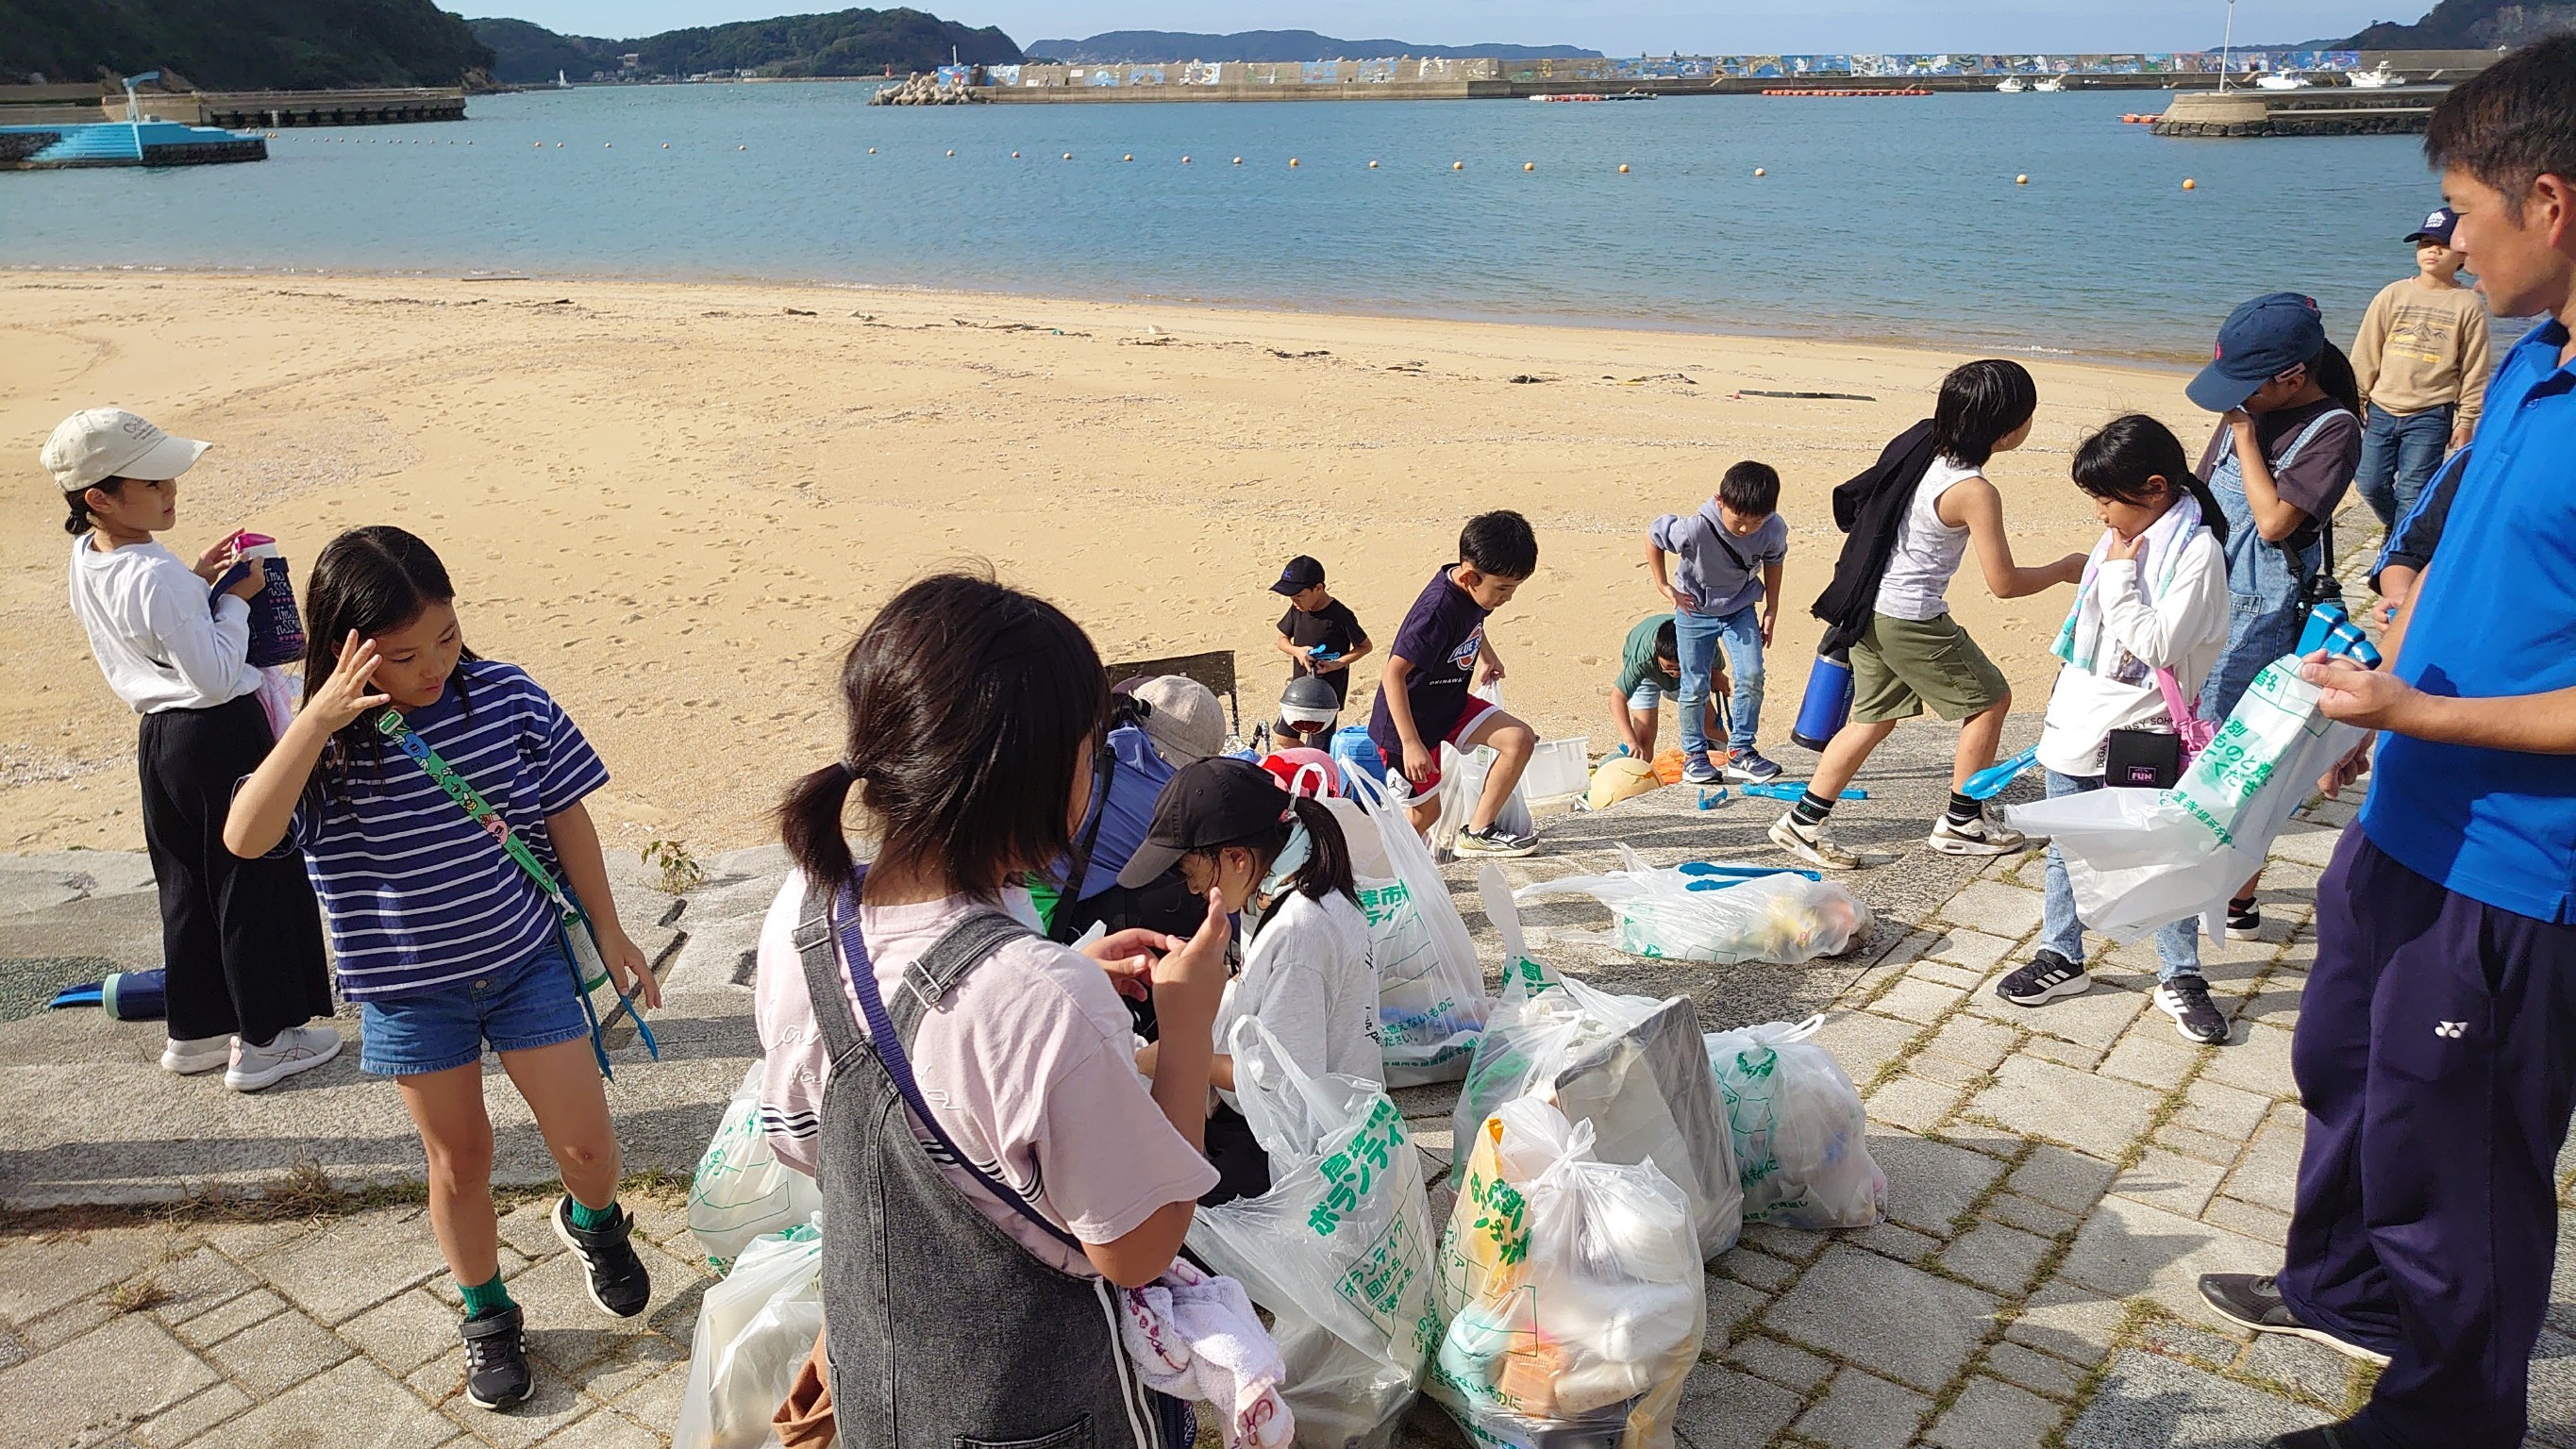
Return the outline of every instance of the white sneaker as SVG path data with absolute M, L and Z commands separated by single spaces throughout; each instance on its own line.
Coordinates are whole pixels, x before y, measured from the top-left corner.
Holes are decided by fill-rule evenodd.
M 326 1026 L 304 1026 L 283 1030 L 268 1046 L 256 1046 L 235 1036 L 224 1082 L 225 1086 L 235 1091 L 248 1092 L 263 1089 L 291 1075 L 325 1064 L 340 1052 L 343 1038 Z
M 2018 852 L 2046 842 L 2032 840 L 2018 831 L 1982 816 L 1963 825 L 1952 824 L 1946 814 L 1938 819 L 1927 840 L 1928 847 L 1936 852 L 1967 856 L 1999 856 Z
M 1798 824 L 1793 811 L 1783 815 L 1769 830 L 1768 837 L 1775 845 L 1798 859 L 1819 867 L 1838 870 L 1854 869 L 1862 864 L 1861 857 L 1836 843 L 1824 821 L 1810 828 Z
M 160 1062 L 163 1070 L 180 1075 L 193 1075 L 225 1066 L 229 1062 L 231 1037 L 227 1034 L 210 1037 L 191 1039 L 167 1038 Z

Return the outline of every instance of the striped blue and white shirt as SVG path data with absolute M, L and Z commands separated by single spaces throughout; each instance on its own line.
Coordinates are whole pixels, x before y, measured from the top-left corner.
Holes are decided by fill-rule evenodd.
M 371 759 L 363 748 L 351 762 L 345 783 L 300 803 L 282 849 L 300 849 L 325 911 L 343 996 L 352 1001 L 389 1000 L 469 980 L 524 960 L 553 939 L 559 917 L 551 901 L 498 844 L 410 758 L 387 740 Z M 558 868 L 545 821 L 608 783 L 604 765 L 563 709 L 519 667 L 487 660 L 462 663 L 439 701 L 406 716 L 412 729 L 482 794 L 550 869 Z

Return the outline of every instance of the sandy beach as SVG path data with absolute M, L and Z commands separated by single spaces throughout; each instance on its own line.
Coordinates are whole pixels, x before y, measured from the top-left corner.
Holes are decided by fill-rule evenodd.
M 528 667 L 584 724 L 616 777 L 592 806 L 613 846 L 675 836 L 700 853 L 758 842 L 784 782 L 834 752 L 839 653 L 873 609 L 906 581 L 951 561 L 979 560 L 1066 607 L 1112 661 L 1211 649 L 1238 650 L 1248 729 L 1284 679 L 1268 582 L 1288 555 L 1311 551 L 1381 645 L 1474 511 L 1516 507 L 1538 526 L 1542 572 L 1492 624 L 1512 706 L 1553 736 L 1606 737 L 1605 698 L 1626 628 L 1659 605 L 1641 561 L 1641 529 L 1656 513 L 1694 508 L 1738 457 L 1777 465 L 1794 539 L 1763 736 L 1796 775 L 1811 761 L 1784 740 L 1819 628 L 1806 612 L 1839 549 L 1826 495 L 1929 406 L 1939 375 L 1965 355 L 1860 344 L 763 285 L 0 272 L 0 433 L 12 450 L 0 600 L 0 849 L 139 848 L 131 718 L 101 681 L 64 599 L 62 508 L 35 455 L 52 424 L 77 407 L 114 402 L 216 446 L 184 482 L 174 547 L 186 554 L 236 526 L 277 535 L 302 581 L 319 546 L 348 525 L 394 522 L 432 541 L 454 572 L 471 645 Z M 1993 464 L 2024 557 L 2087 546 L 2097 528 L 2066 467 L 2080 434 L 2122 410 L 2153 412 L 2196 445 L 2208 424 L 2183 398 L 2181 372 L 2032 361 L 2044 401 L 2032 445 Z M 1952 604 L 2035 709 L 2056 669 L 2047 652 L 2068 594 L 1998 604 L 1969 569 L 1951 591 Z M 1742 389 L 1868 394 L 1873 402 L 1735 398 Z

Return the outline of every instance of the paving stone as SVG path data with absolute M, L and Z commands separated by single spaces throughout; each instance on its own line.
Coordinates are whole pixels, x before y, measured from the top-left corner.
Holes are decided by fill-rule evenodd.
M 1454 1161 L 1454 1127 L 1450 1125 L 1428 1126 L 1415 1131 L 1408 1123 L 1407 1134 L 1419 1149 L 1439 1167 L 1446 1169 Z
M 1962 991 L 1973 991 L 1983 982 L 1983 973 L 1937 961 L 1923 961 L 1909 968 L 1906 974 L 1911 978 Z
M 19 1325 L 82 1299 L 155 1265 L 173 1240 L 169 1230 L 156 1226 L 23 1234 L 0 1239 L 0 1320 Z
M 2041 1437 L 2057 1428 L 2065 1416 L 2064 1408 L 2023 1389 L 1981 1375 L 1971 1379 L 1961 1395 L 1933 1426 L 1923 1443 L 1943 1449 L 2017 1449 L 2038 1443 Z
M 1736 1251 L 1724 1254 L 1717 1261 L 1717 1268 L 1729 1276 L 1763 1291 L 1777 1293 L 1798 1276 L 1798 1266 L 1767 1254 L 1739 1247 Z
M 152 1449 L 171 1449 L 248 1410 L 254 1401 L 238 1387 L 229 1383 L 218 1383 L 136 1426 L 132 1434 L 133 1440 Z
M 354 1351 L 338 1337 L 298 1312 L 279 1314 L 204 1350 L 207 1360 L 263 1400 L 350 1357 Z
M 1836 1367 L 1831 1360 L 1758 1333 L 1736 1345 L 1728 1358 L 1734 1365 L 1802 1395 L 1824 1379 Z
M 536 1261 L 566 1250 L 552 1227 L 552 1216 L 556 1199 L 548 1197 L 526 1203 L 499 1218 L 498 1226 L 500 1239 L 527 1260 Z
M 191 1445 L 189 1449 L 272 1449 L 288 1445 L 361 1445 L 368 1449 L 432 1449 L 456 1436 L 456 1426 L 428 1408 L 381 1369 L 361 1357 L 350 1360 L 237 1417 Z
M 286 1302 L 265 1288 L 239 1295 L 208 1311 L 177 1324 L 174 1331 L 182 1341 L 200 1348 L 238 1332 L 267 1317 L 287 1310 Z
M 360 1214 L 333 1222 L 320 1231 L 261 1255 L 247 1265 L 278 1291 L 325 1325 L 335 1325 L 444 1271 L 445 1266 L 423 1208 L 397 1212 Z
M 41 1352 L 88 1333 L 119 1315 L 117 1310 L 101 1295 L 59 1307 L 17 1328 L 16 1335 L 31 1351 Z
M 419 1399 L 432 1407 L 439 1407 L 462 1392 L 467 1364 L 466 1352 L 461 1345 L 450 1349 L 405 1376 L 403 1383 Z
M 1949 930 L 1929 943 L 1924 954 L 1929 957 L 1967 969 L 1982 977 L 1990 974 L 2012 954 L 2015 941 L 2004 936 L 1963 926 Z
M 458 1319 L 454 1311 L 425 1292 L 415 1290 L 403 1294 L 343 1324 L 338 1330 L 339 1336 L 395 1375 L 404 1375 L 459 1344 Z
M 2034 1036 L 2019 1048 L 2022 1054 L 2082 1071 L 2092 1071 L 2107 1054 L 2102 1047 L 2084 1045 L 2046 1036 Z
M 677 1192 L 641 1192 L 622 1198 L 635 1222 L 637 1232 L 651 1242 L 670 1249 L 676 1257 L 693 1261 L 703 1257 L 694 1240 L 688 1238 L 686 1194 Z
M 2274 1109 L 2248 1147 L 2241 1161 L 2225 1180 L 2224 1191 L 2230 1197 L 2282 1212 L 2294 1211 L 2297 1174 L 2303 1138 L 2304 1112 L 2295 1106 L 2283 1104 Z
M 2246 1144 L 2243 1138 L 2224 1138 L 2170 1121 L 2157 1132 L 2153 1141 L 2162 1149 L 2214 1165 L 2223 1170 L 2232 1166 L 2243 1151 Z
M 2278 1334 L 2259 1334 L 2235 1367 L 2239 1374 L 2286 1384 L 2310 1395 L 2326 1407 L 2340 1412 L 2346 1406 L 2355 1365 L 2352 1360 L 2313 1342 Z M 2550 1345 L 2541 1345 L 2544 1354 Z
M 618 1411 L 644 1424 L 658 1426 L 676 1424 L 686 1391 L 688 1372 L 684 1365 L 654 1377 L 619 1396 L 615 1402 Z
M 211 1247 L 199 1247 L 182 1258 L 152 1270 L 150 1276 L 170 1297 L 152 1311 L 167 1324 L 178 1324 L 206 1312 L 257 1286 L 256 1280 Z
M 2325 828 L 2294 818 L 2276 838 L 2269 853 L 2277 861 L 2303 865 L 2314 871 L 2322 871 L 2330 862 L 2343 834 L 2339 829 Z M 2295 888 L 2285 869 L 2279 876 L 2267 868 L 2263 885 L 2267 889 Z M 2311 878 L 2304 882 L 2305 888 L 2313 892 L 2315 880 Z
M 1904 1263 L 1920 1263 L 1940 1248 L 1942 1239 L 1890 1222 L 1883 1222 L 1872 1227 L 1843 1234 L 1843 1241 Z
M 1984 993 L 1973 999 L 1972 1010 L 1985 1017 L 2106 1052 L 2145 1010 L 2149 999 L 2144 992 L 2122 988 L 2097 979 L 2092 989 L 2081 995 L 2056 1001 L 2035 1009 L 2021 1007 Z
M 1925 1024 L 1932 1023 L 1955 1007 L 1967 994 L 1962 988 L 1908 977 L 1900 980 L 1871 1004 L 1873 1012 Z
M 2201 1215 L 2204 1221 L 2278 1247 L 2285 1247 L 2290 1215 L 2221 1195 L 2212 1199 Z
M 2556 1449 L 2576 1444 L 2576 1342 L 2558 1333 L 2544 1329 L 2535 1348 L 2530 1367 L 2527 1407 L 2533 1438 Z M 2329 1404 L 2342 1402 L 2329 1397 Z
M 2217 1050 L 2203 1070 L 2203 1079 L 2240 1088 L 2274 1099 L 2294 1099 L 2299 1096 L 2290 1066 L 2291 1033 L 2264 1024 L 2241 1028 L 2243 1039 Z
M 2230 1367 L 2246 1347 L 2245 1338 L 2217 1330 L 2214 1319 L 2204 1325 L 2151 1316 L 2138 1327 L 2138 1347 L 2170 1356 L 2196 1359 L 2223 1370 Z
M 2289 1030 L 2295 1030 L 2304 992 L 2304 979 L 2285 986 L 2266 985 L 2249 996 L 2237 1010 L 2237 1021 Z
M 1946 1057 L 1919 1052 L 1907 1061 L 1907 1071 L 1911 1074 L 1945 1086 L 1963 1091 L 1985 1085 L 1987 1076 L 1986 1070 Z
M 2102 1158 L 2117 1158 L 2146 1128 L 2159 1096 L 2147 1089 L 2017 1055 L 1997 1071 L 1997 1084 L 1975 1097 L 1970 1108 L 2016 1132 L 2055 1141 Z
M 1936 1083 L 1910 1075 L 1901 1075 L 1880 1087 L 1867 1101 L 1867 1111 L 1869 1118 L 1913 1132 L 1927 1131 L 1938 1125 L 1958 1106 L 1963 1093 L 1961 1089 Z
M 1855 1368 L 1846 1367 L 1837 1374 L 1824 1397 L 1797 1420 L 1796 1431 L 1802 1436 L 1835 1449 L 1901 1449 L 1912 1442 L 1921 1417 L 1931 1409 L 1932 1399 Z
M 1763 1449 L 1797 1416 L 1802 1400 L 1798 1394 L 1719 1364 L 1702 1362 L 1692 1370 L 1675 1411 L 1675 1437 L 1689 1449 Z
M 617 1350 L 571 1376 L 576 1387 L 593 1398 L 612 1403 L 675 1365 L 685 1364 L 690 1350 L 657 1333 L 637 1336 L 621 1345 Z M 1711 1340 L 1723 1344 L 1723 1337 L 1712 1325 Z
M 0 1405 L 9 1406 L 9 1442 L 29 1446 L 56 1446 L 91 1442 L 182 1403 L 217 1382 L 218 1375 L 147 1314 L 122 1315 L 93 1332 L 0 1372 Z
M 1925 1048 L 1925 1052 L 1954 1060 L 1981 1071 L 1994 1069 L 2011 1053 L 2017 1039 L 2016 1033 L 2005 1026 L 1963 1013 L 1945 1022 Z
M 1988 1156 L 1945 1143 L 1911 1135 L 1874 1133 L 1868 1139 L 1869 1152 L 1888 1178 L 1887 1207 L 1889 1219 L 1946 1238 L 1951 1234 L 1952 1224 L 2002 1173 L 2004 1166 Z
M 1920 1032 L 1916 1026 L 1863 1012 L 1841 1011 L 1829 1014 L 1826 1023 L 1811 1040 L 1826 1049 L 1856 1083 L 1865 1085 Z
M 2186 1322 L 2206 1315 L 2195 1286 L 2199 1274 L 2214 1272 L 2273 1272 L 2279 1268 L 2279 1252 L 2270 1245 L 2120 1197 L 2108 1197 L 2079 1232 L 2059 1270 L 2060 1278 L 2120 1300 L 2144 1294 Z
M 2010 1193 L 2002 1193 L 1989 1200 L 1983 1211 L 1986 1217 L 2052 1239 L 2075 1227 L 2080 1220 L 2074 1214 Z
M 2058 1279 L 2045 1286 L 2026 1300 L 2019 1317 L 2006 1329 L 2007 1340 L 2050 1353 L 2086 1367 L 2099 1363 L 2110 1352 L 2127 1312 L 2121 1301 Z
M 2112 1184 L 2111 1192 L 2186 1217 L 2198 1217 L 2216 1192 L 2224 1167 L 2152 1147 L 2143 1154 L 2138 1164 L 2122 1173 Z
M 244 1262 L 280 1248 L 298 1239 L 311 1236 L 320 1230 L 320 1221 L 311 1219 L 284 1219 L 271 1221 L 250 1221 L 209 1225 L 203 1232 L 204 1239 L 219 1251 L 239 1262 Z
M 2181 1085 L 2203 1050 L 2182 1042 L 2171 1028 L 2170 1021 L 2160 1010 L 2142 1017 L 2114 1046 L 2097 1068 L 2098 1072 L 2166 1092 Z
M 2205 1077 L 2195 1080 L 2186 1091 L 2185 1104 L 2175 1119 L 2197 1130 L 2242 1143 L 2250 1139 L 2272 1107 L 2272 1099 L 2261 1094 L 2217 1082 Z M 2222 1058 L 2235 1048 L 2225 1048 L 2218 1055 Z
M 615 1411 L 604 1410 L 588 1416 L 544 1442 L 562 1449 L 665 1449 L 666 1438 Z M 1203 1423 L 1210 1417 L 1204 1408 L 1200 1416 Z
M 2039 891 L 1989 880 L 1974 881 L 1952 896 L 1940 909 L 1940 919 L 1958 926 L 2017 941 L 2040 925 L 2043 900 Z
M 2014 1170 L 2007 1184 L 2010 1191 L 2074 1214 L 2086 1214 L 2107 1190 L 2115 1171 L 2107 1163 L 2045 1143 L 2034 1149 L 2026 1160 Z
M 1740 1242 L 1776 1257 L 1802 1264 L 1810 1262 L 1834 1239 L 1828 1233 L 1764 1223 L 1745 1225 Z
M 1847 1246 L 1830 1247 L 1803 1279 L 1765 1313 L 1764 1322 L 1776 1332 L 1850 1362 L 1866 1362 L 1889 1376 L 1927 1390 L 1938 1389 L 1965 1364 L 1991 1325 L 1997 1302 L 1990 1295 Z
M 580 1441 L 577 1427 L 589 1413 L 603 1413 L 560 1376 L 539 1367 L 530 1398 L 504 1414 L 479 1408 L 461 1394 L 446 1400 L 439 1408 L 453 1423 L 501 1449 L 525 1449 L 558 1434 L 571 1433 L 567 1443 Z
M 2008 1297 L 2019 1296 L 2052 1245 L 2048 1239 L 1994 1222 L 1981 1222 L 1942 1251 L 1939 1262 L 1950 1271 Z
M 615 1352 L 625 1340 L 656 1330 L 682 1344 L 688 1343 L 705 1280 L 658 1249 L 640 1245 L 635 1249 L 652 1280 L 652 1293 L 644 1311 L 632 1318 L 614 1319 L 602 1314 L 588 1297 L 583 1266 L 569 1252 L 530 1267 L 510 1284 L 513 1297 L 527 1310 L 529 1350 L 564 1374 L 573 1375 Z
M 2066 1449 L 2133 1449 L 2146 1444 L 2171 1449 L 2240 1449 L 2284 1432 L 2325 1422 L 2328 1417 L 2313 1409 L 2168 1358 L 2130 1350 L 2116 1355 L 2092 1402 L 2065 1435 Z
M 2054 1398 L 2072 1398 L 2084 1376 L 2070 1364 L 2008 1340 L 1990 1346 L 1983 1364 L 1984 1370 L 2020 1387 Z

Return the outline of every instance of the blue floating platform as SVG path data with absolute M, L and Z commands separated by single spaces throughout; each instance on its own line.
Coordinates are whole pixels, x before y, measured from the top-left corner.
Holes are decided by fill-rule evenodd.
M 0 169 L 60 169 L 114 166 L 173 166 L 266 160 L 266 140 L 258 135 L 168 121 L 144 120 L 50 125 L 0 125 Z

